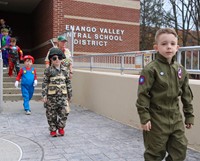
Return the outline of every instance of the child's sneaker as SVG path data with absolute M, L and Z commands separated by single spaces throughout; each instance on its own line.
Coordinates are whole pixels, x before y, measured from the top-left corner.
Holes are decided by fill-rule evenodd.
M 26 115 L 30 115 L 31 113 L 30 109 L 29 111 L 28 109 L 26 112 Z
M 62 136 L 64 136 L 64 132 L 65 133 L 63 128 L 59 128 L 61 129 L 58 129 L 58 133 Z
M 50 134 L 52 137 L 56 137 L 57 135 L 56 131 L 51 131 Z

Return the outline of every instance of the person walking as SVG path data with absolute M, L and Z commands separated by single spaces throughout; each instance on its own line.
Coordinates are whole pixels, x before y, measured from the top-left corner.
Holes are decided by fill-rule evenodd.
M 10 38 L 12 38 L 8 35 L 8 31 L 9 32 L 7 28 L 2 28 L 4 29 L 1 29 L 0 39 L 1 43 L 1 49 L 0 49 L 2 52 L 3 65 L 4 69 L 7 69 L 8 65 L 8 52 L 7 48 L 9 47 L 10 43 Z
M 17 39 L 13 37 L 10 40 L 10 45 L 7 50 L 8 50 L 8 57 L 9 65 L 9 69 L 8 73 L 9 77 L 12 77 L 13 76 L 13 72 L 14 68 L 16 71 L 17 76 L 20 70 L 20 66 L 19 64 L 21 59 L 22 62 L 23 58 L 23 53 L 19 46 L 16 45 Z
M 58 48 L 52 48 L 49 53 L 49 54 L 48 58 L 51 64 L 52 65 L 45 69 L 44 73 L 44 77 L 42 85 L 42 94 L 44 105 L 46 109 L 46 115 L 49 126 L 50 134 L 53 138 L 57 136 L 57 129 L 59 135 L 63 136 L 65 133 L 64 129 L 66 125 L 67 116 L 68 116 L 67 106 L 68 102 L 70 102 L 72 98 L 72 92 L 71 81 L 69 77 L 68 70 L 65 66 L 62 65 L 62 62 L 64 58 L 65 60 L 65 56 L 62 51 Z
M 24 109 L 26 114 L 29 115 L 31 114 L 30 104 L 29 103 L 33 95 L 35 86 L 37 86 L 37 78 L 36 69 L 33 68 L 32 65 L 34 62 L 34 58 L 30 55 L 25 55 L 23 59 L 24 61 L 24 67 L 21 68 L 16 78 L 15 85 L 16 88 L 18 88 L 19 82 L 21 79 L 21 90 L 24 103 L 23 101 L 23 103 Z
M 177 34 L 174 29 L 168 28 L 163 28 L 158 30 L 155 36 L 155 43 L 154 48 L 157 52 L 156 59 L 151 62 L 144 67 L 142 71 L 139 79 L 138 92 L 138 99 L 137 97 L 136 105 L 140 119 L 141 125 L 143 132 L 144 144 L 145 148 L 144 157 L 145 161 L 162 161 L 166 157 L 166 161 L 184 161 L 186 157 L 186 153 L 188 141 L 185 135 L 185 128 L 190 129 L 194 123 L 193 104 L 192 106 L 193 95 L 189 85 L 189 78 L 188 74 L 183 66 L 176 61 L 176 53 L 179 47 L 177 43 L 178 43 L 178 38 Z M 183 112 L 185 119 L 183 124 L 182 115 L 180 111 L 179 98 L 180 96 L 183 106 Z

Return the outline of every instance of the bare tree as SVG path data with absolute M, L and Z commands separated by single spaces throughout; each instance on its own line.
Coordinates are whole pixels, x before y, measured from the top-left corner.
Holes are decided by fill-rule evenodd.
M 163 1 L 157 0 L 151 1 L 153 0 L 141 0 L 140 3 L 141 8 L 140 13 L 140 50 L 143 50 L 152 49 L 153 45 L 155 32 L 158 31 L 156 30 L 162 26 L 163 26 L 164 22 L 163 18 L 164 16 L 163 3 L 164 5 Z
M 199 33 L 200 27 L 200 1 L 198 0 L 191 0 L 192 2 L 192 4 L 191 13 L 194 24 L 194 31 L 196 32 L 192 32 L 191 37 L 192 35 L 192 38 L 196 40 L 198 46 L 199 44 L 200 46 L 200 31 Z
M 199 0 L 189 0 L 191 1 L 185 0 L 169 0 L 169 4 L 171 5 L 171 10 L 167 11 L 166 17 L 166 21 L 170 22 L 170 25 L 168 26 L 175 28 L 175 29 L 179 34 L 180 39 L 182 40 L 180 45 L 185 46 L 189 44 L 191 45 L 192 40 L 193 38 L 198 45 L 199 43 L 199 13 L 200 4 Z
M 140 15 L 141 15 L 140 22 L 140 50 L 144 50 L 151 49 L 153 45 L 155 32 L 156 32 L 158 28 L 165 27 L 171 27 L 175 29 L 179 35 L 179 43 L 181 46 L 194 45 L 200 45 L 200 0 L 164 0 L 153 0 L 155 1 L 149 0 L 141 0 L 140 2 L 141 6 Z

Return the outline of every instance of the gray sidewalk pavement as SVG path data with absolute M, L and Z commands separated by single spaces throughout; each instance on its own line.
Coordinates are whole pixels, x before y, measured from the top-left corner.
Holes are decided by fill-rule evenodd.
M 0 161 L 74 161 L 143 161 L 143 152 L 144 150 L 142 138 L 142 133 L 140 130 L 130 127 L 109 119 L 103 116 L 94 113 L 86 109 L 72 105 L 71 108 L 71 112 L 68 118 L 65 130 L 66 131 L 66 135 L 62 137 L 57 137 L 53 138 L 49 136 L 48 126 L 42 102 L 31 101 L 31 105 L 32 115 L 25 115 L 23 110 L 22 101 L 12 102 L 8 102 L 3 103 L 4 107 L 2 114 L 0 112 Z M 186 161 L 200 161 L 200 153 L 194 150 L 188 149 L 187 157 Z

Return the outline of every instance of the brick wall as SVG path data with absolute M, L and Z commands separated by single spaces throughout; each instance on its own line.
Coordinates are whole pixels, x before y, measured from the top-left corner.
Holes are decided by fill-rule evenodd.
M 106 19 L 115 20 L 125 21 L 132 22 L 139 22 L 139 14 L 140 14 L 139 10 L 129 8 L 113 6 L 100 4 L 96 4 L 94 0 L 94 3 L 81 2 L 77 1 L 63 0 L 63 12 L 68 15 L 80 16 L 89 17 Z M 123 0 L 126 1 L 128 0 Z
M 131 6 L 121 6 L 118 4 L 129 3 L 139 5 L 139 0 L 131 1 L 127 0 L 119 1 L 114 4 L 109 4 L 112 0 L 108 1 L 102 0 L 84 0 L 41 0 L 41 1 L 31 14 L 20 14 L 6 13 L 5 19 L 8 19 L 8 24 L 13 28 L 13 32 L 19 37 L 19 45 L 24 49 L 28 49 L 35 58 L 43 60 L 48 50 L 52 45 L 48 42 L 51 38 L 56 37 L 60 34 L 64 33 L 66 25 L 71 25 L 77 27 L 83 26 L 84 27 L 94 28 L 96 32 L 90 32 L 76 31 L 75 43 L 74 48 L 75 54 L 109 53 L 118 52 L 125 52 L 139 50 L 139 7 Z M 119 33 L 109 33 L 104 32 L 103 27 L 108 32 L 108 30 L 114 31 Z M 108 40 L 114 38 L 119 40 Z M 1 17 L 5 16 L 2 13 Z M 89 40 L 91 44 L 88 44 Z
M 65 24 L 63 25 L 71 25 L 75 27 L 79 26 L 90 27 L 90 28 L 94 27 L 96 30 L 96 32 L 89 32 L 75 31 L 78 32 L 75 36 L 76 41 L 75 42 L 75 50 L 74 48 L 75 53 L 84 53 L 88 54 L 97 53 L 106 53 L 121 52 L 125 52 L 139 50 L 139 21 L 140 15 L 139 9 L 128 8 L 124 7 L 107 5 L 95 3 L 90 3 L 82 1 L 83 2 L 77 1 L 63 1 L 63 10 L 65 18 L 64 20 Z M 119 29 L 124 31 L 123 34 L 118 35 L 114 34 L 101 33 L 99 30 L 103 28 L 108 29 L 115 30 Z M 105 39 L 103 40 L 97 39 L 101 35 L 102 37 L 106 36 L 106 38 L 110 36 L 120 37 L 120 41 L 116 40 L 109 40 Z M 90 44 L 88 45 L 87 41 L 90 41 Z M 104 43 L 104 45 L 99 44 L 101 43 Z M 92 41 L 93 45 L 90 45 Z M 97 36 L 95 40 L 95 35 Z M 94 45 L 94 44 L 98 44 L 99 45 Z M 79 32 L 79 36 L 77 35 Z
M 134 51 L 139 49 L 139 32 L 136 32 L 139 30 L 139 26 L 125 25 L 121 24 L 107 23 L 101 22 L 101 24 L 98 23 L 100 22 L 91 21 L 89 24 L 88 21 L 81 20 L 77 21 L 76 19 L 68 19 L 66 23 L 70 25 L 81 26 L 87 26 L 92 27 L 97 31 L 93 33 L 82 32 L 78 32 L 80 33 L 78 39 L 76 35 L 75 37 L 75 52 L 104 53 L 123 52 Z M 102 32 L 103 28 L 107 29 L 111 29 L 111 31 L 118 29 L 124 31 L 124 34 L 118 34 L 120 35 L 112 34 L 103 34 L 99 31 L 101 30 Z M 84 38 L 84 33 L 88 38 Z M 100 37 L 102 39 L 97 39 Z M 85 41 L 89 41 L 90 42 L 85 42 Z
M 33 12 L 31 17 L 32 19 L 32 27 L 31 31 L 32 35 L 31 34 L 32 44 L 32 54 L 36 59 L 38 58 L 45 57 L 49 47 L 51 47 L 52 46 L 48 45 L 43 44 L 46 43 L 52 38 L 53 38 L 53 16 L 54 12 L 53 3 L 54 0 L 42 0 Z M 48 48 L 46 47 L 48 46 Z
M 65 30 L 64 16 L 63 9 L 63 5 L 64 1 L 62 0 L 54 0 L 53 3 L 53 36 L 56 37 L 60 34 L 62 34 Z M 69 0 L 65 0 L 67 1 Z

